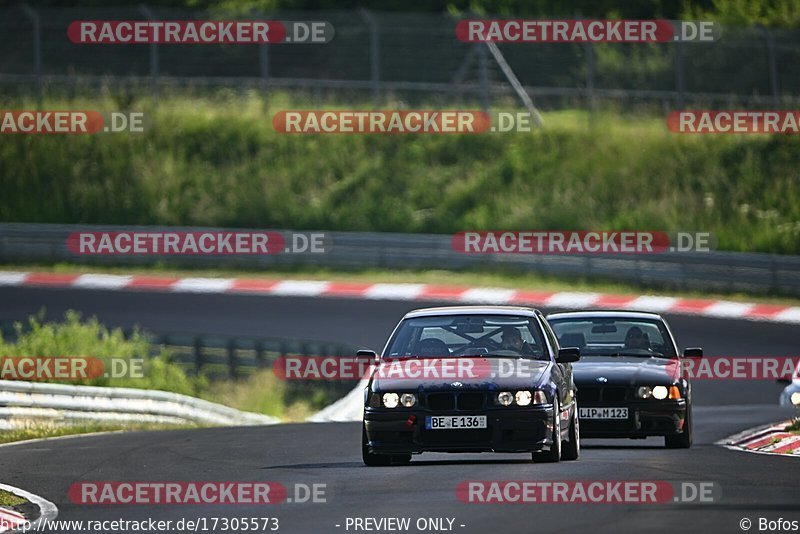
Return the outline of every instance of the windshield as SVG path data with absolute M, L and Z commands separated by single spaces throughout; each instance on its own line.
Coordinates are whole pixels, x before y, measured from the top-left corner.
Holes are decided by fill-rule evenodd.
M 411 318 L 403 321 L 390 342 L 385 357 L 417 357 L 424 358 L 478 356 L 501 356 L 534 359 L 549 360 L 549 358 L 538 323 L 531 317 L 507 315 L 449 315 L 442 316 Z
M 562 347 L 578 347 L 582 356 L 593 356 L 616 355 L 650 357 L 655 356 L 672 358 L 677 357 L 671 338 L 663 322 L 657 320 L 605 317 L 599 318 L 579 318 L 549 319 L 548 322 L 555 332 Z

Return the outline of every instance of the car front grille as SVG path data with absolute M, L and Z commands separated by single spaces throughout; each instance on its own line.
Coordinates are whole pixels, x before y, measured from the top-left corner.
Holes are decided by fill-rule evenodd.
M 458 393 L 431 393 L 426 395 L 426 405 L 430 410 L 439 411 L 448 411 L 452 410 L 467 411 L 474 411 L 482 409 L 484 406 L 486 394 L 482 392 L 462 392 Z
M 612 402 L 620 402 L 627 399 L 627 389 L 623 387 L 610 386 L 606 387 L 588 386 L 578 387 L 577 397 L 579 403 Z

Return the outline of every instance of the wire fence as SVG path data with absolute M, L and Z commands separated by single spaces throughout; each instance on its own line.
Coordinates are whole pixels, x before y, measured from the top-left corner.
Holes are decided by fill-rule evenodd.
M 34 92 L 41 96 L 51 93 L 84 94 L 106 85 L 134 95 L 143 90 L 156 98 L 170 87 L 197 90 L 222 88 L 269 90 L 275 88 L 305 89 L 312 98 L 371 102 L 375 107 L 397 99 L 457 105 L 475 103 L 486 106 L 514 96 L 499 65 L 483 45 L 461 42 L 454 37 L 457 19 L 448 15 L 369 12 L 364 10 L 285 12 L 253 14 L 251 19 L 327 21 L 335 28 L 335 37 L 327 44 L 190 45 L 96 45 L 74 44 L 67 38 L 67 27 L 75 20 L 192 20 L 219 18 L 219 14 L 151 5 L 85 8 L 33 8 L 23 5 L 0 9 L 0 84 L 8 94 Z M 744 27 L 724 27 L 721 39 L 715 43 L 593 44 L 499 44 L 497 48 L 539 108 L 592 107 L 604 100 L 675 108 L 692 104 L 784 107 L 797 103 L 800 96 L 800 31 Z

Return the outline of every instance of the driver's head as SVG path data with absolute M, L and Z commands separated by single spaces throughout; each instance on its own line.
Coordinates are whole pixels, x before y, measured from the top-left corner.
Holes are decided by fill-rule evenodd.
M 626 335 L 625 342 L 625 348 L 642 349 L 647 349 L 649 344 L 649 343 L 644 333 L 641 328 L 634 326 L 629 329 Z
M 502 331 L 501 344 L 504 349 L 519 350 L 523 347 L 523 341 L 519 329 L 512 327 L 505 327 Z

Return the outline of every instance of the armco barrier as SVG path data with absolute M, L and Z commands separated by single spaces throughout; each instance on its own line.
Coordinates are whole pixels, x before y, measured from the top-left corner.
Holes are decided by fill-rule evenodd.
M 11 263 L 40 262 L 66 262 L 93 265 L 116 265 L 141 266 L 157 264 L 192 268 L 225 267 L 257 269 L 274 267 L 313 266 L 344 269 L 380 268 L 385 269 L 508 269 L 528 271 L 561 277 L 606 279 L 636 284 L 645 287 L 668 287 L 706 291 L 764 293 L 800 296 L 800 256 L 754 253 L 720 252 L 669 253 L 646 255 L 558 255 L 518 254 L 496 255 L 461 254 L 452 249 L 450 235 L 349 232 L 324 232 L 331 248 L 324 253 L 224 256 L 202 255 L 77 256 L 67 248 L 66 240 L 69 233 L 83 231 L 165 231 L 165 227 L 96 226 L 2 223 L 0 227 L 0 262 Z M 169 231 L 220 231 L 225 229 L 170 227 Z
M 60 423 L 75 421 L 114 421 L 160 423 L 188 423 L 234 426 L 277 424 L 279 420 L 270 416 L 242 411 L 188 396 L 164 391 L 68 385 L 0 380 L 0 429 L 27 424 L 31 421 L 56 421 Z

